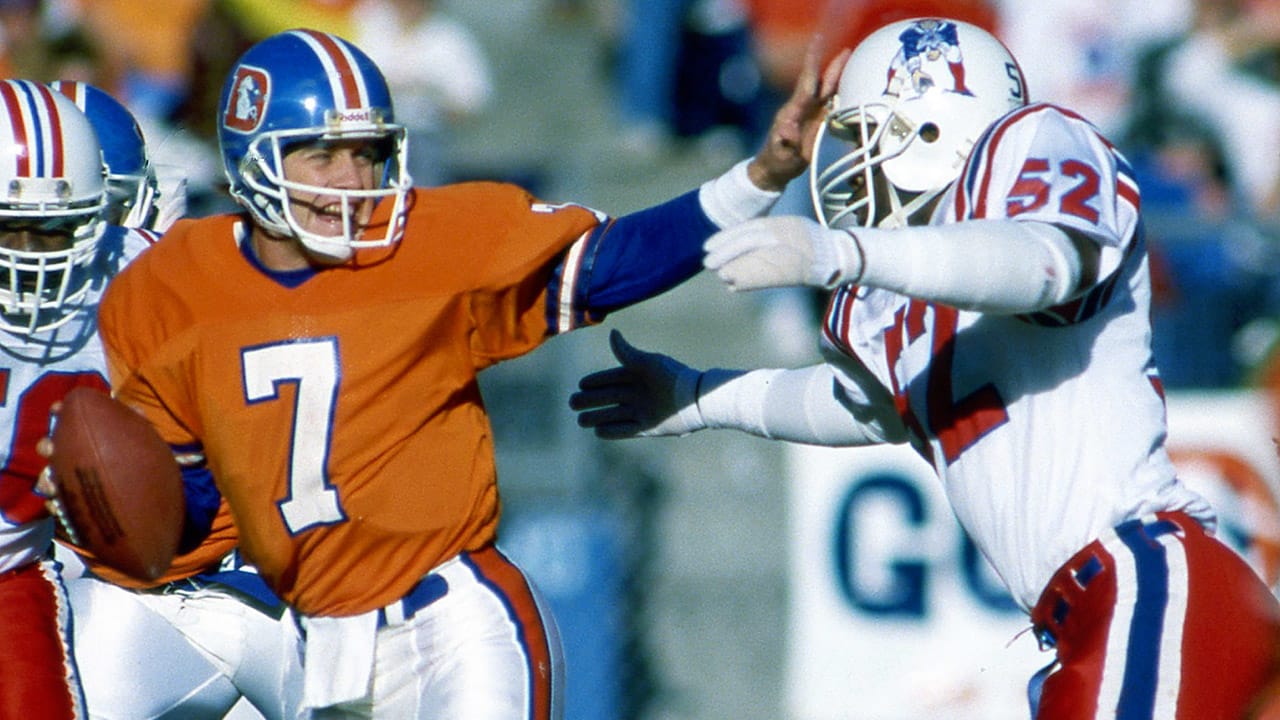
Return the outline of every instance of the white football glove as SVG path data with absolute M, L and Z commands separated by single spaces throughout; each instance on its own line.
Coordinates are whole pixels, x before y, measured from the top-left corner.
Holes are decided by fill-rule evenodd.
M 713 271 L 733 290 L 747 290 L 804 285 L 830 289 L 849 282 L 857 282 L 861 277 L 864 259 L 856 240 L 849 232 L 827 228 L 812 219 L 796 216 L 777 216 L 749 220 L 716 233 L 705 242 L 704 266 Z
M 665 355 L 642 351 L 630 345 L 616 329 L 610 333 L 610 347 L 621 366 L 583 376 L 579 383 L 579 391 L 570 395 L 569 406 L 578 413 L 578 424 L 585 428 L 592 428 L 597 436 L 607 439 L 684 435 L 706 427 L 696 402 L 697 386 L 701 373 Z

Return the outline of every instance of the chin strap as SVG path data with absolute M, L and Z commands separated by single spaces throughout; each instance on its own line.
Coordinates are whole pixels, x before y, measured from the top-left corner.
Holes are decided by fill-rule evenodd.
M 945 190 L 946 186 L 925 191 L 916 195 L 904 204 L 901 200 L 900 191 L 892 185 L 887 193 L 891 210 L 886 217 L 877 224 L 878 228 L 890 229 L 906 227 L 910 225 L 910 218 L 918 211 L 924 208 Z

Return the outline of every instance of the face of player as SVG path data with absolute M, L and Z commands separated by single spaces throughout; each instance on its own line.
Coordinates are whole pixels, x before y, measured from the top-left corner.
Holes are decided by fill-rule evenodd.
M 881 163 L 877 162 L 866 172 L 853 172 L 845 182 L 849 205 L 862 205 L 838 224 L 842 227 L 877 227 L 894 213 L 894 198 L 899 206 L 907 205 L 920 194 L 898 189 L 891 184 L 884 173 Z M 832 126 L 833 135 L 847 143 L 850 154 L 859 152 L 866 138 L 876 138 L 876 125 L 869 123 L 865 129 L 865 136 L 855 127 Z M 939 198 L 935 199 L 911 213 L 907 220 L 908 225 L 926 225 Z M 875 203 L 865 204 L 869 192 L 874 194 Z M 876 215 L 868 220 L 867 215 L 873 208 Z
M 34 226 L 11 225 L 7 227 L 0 227 L 0 248 L 21 253 L 44 253 L 68 250 L 72 245 L 72 237 L 69 230 L 51 229 Z M 39 276 L 34 272 L 25 272 L 20 270 L 15 274 L 21 290 L 28 291 L 35 290 Z
M 375 142 L 367 140 L 342 140 L 311 143 L 290 151 L 284 158 L 284 176 L 289 181 L 319 188 L 331 188 L 337 190 L 370 190 L 376 187 L 382 171 L 384 154 Z M 290 190 L 289 194 L 292 211 L 300 226 L 307 231 L 322 236 L 339 236 L 344 234 L 343 202 L 338 195 Z M 374 202 L 371 198 L 353 202 L 348 212 L 352 235 L 357 236 L 372 214 Z
M 0 227 L 0 246 L 6 249 L 27 252 L 47 252 L 65 250 L 71 247 L 72 241 L 70 234 L 65 232 L 27 228 L 12 229 Z

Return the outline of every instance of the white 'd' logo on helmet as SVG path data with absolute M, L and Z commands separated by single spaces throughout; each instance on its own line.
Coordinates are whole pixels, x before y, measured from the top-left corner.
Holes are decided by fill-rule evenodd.
M 252 133 L 260 126 L 264 118 L 270 86 L 269 77 L 266 72 L 258 68 L 243 65 L 237 68 L 222 124 L 229 129 L 244 133 Z

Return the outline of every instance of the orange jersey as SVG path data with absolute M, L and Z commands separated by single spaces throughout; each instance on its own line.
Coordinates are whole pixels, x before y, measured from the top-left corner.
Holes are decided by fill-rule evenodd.
M 238 215 L 183 221 L 113 281 L 100 308 L 100 329 L 118 396 L 143 410 L 171 445 L 201 446 L 240 533 L 241 550 L 282 598 L 306 615 L 353 616 L 400 599 L 425 573 L 461 551 L 478 549 L 493 541 L 499 513 L 492 434 L 477 382 L 478 370 L 536 348 L 552 331 L 547 320 L 547 286 L 562 254 L 600 221 L 584 207 L 541 205 L 521 189 L 493 182 L 415 190 L 404 238 L 375 257 L 359 253 L 354 265 L 324 269 L 292 288 L 260 271 L 243 254 L 237 239 L 248 235 Z

